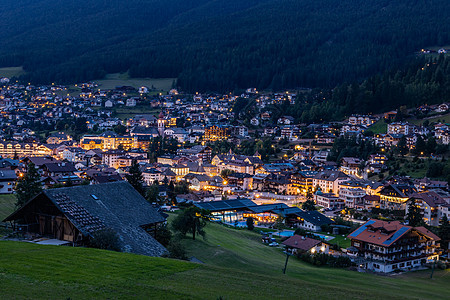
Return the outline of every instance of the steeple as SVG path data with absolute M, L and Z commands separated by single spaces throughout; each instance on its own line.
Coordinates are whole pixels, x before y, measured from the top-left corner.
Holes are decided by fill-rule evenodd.
M 253 157 L 259 157 L 257 158 L 261 159 L 261 156 L 257 150 L 256 149 L 255 155 L 254 153 Z
M 165 123 L 163 112 L 161 110 L 161 114 L 160 112 L 157 122 L 158 128 L 158 132 L 161 137 L 164 137 Z

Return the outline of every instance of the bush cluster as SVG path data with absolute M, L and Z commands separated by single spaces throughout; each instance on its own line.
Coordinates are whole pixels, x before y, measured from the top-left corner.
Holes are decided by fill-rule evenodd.
M 351 266 L 352 264 L 351 260 L 347 257 L 341 256 L 335 257 L 331 255 L 323 253 L 318 253 L 312 255 L 308 253 L 304 253 L 297 256 L 304 261 L 311 264 L 318 266 L 326 266 L 338 268 L 346 268 Z

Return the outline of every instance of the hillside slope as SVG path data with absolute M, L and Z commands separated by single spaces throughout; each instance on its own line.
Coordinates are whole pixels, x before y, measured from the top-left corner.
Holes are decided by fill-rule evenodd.
M 450 44 L 450 29 L 447 21 L 450 17 L 450 2 L 446 0 L 413 1 L 367 0 L 253 0 L 249 1 L 199 0 L 141 0 L 119 1 L 85 0 L 80 1 L 48 0 L 5 0 L 0 13 L 0 26 L 2 33 L 0 44 L 0 66 L 22 66 L 30 73 L 25 79 L 37 82 L 70 82 L 103 77 L 107 73 L 126 72 L 137 77 L 178 77 L 180 86 L 187 90 L 226 90 L 251 86 L 277 88 L 304 86 L 332 86 L 339 82 L 359 79 L 399 64 L 413 56 L 415 51 L 423 47 Z
M 196 264 L 175 260 L 142 256 L 94 249 L 35 245 L 29 243 L 0 241 L 0 289 L 2 298 L 11 299 L 69 298 L 74 299 L 110 298 L 167 299 L 216 299 L 221 296 L 225 299 L 293 299 L 305 298 L 376 299 L 437 299 L 450 292 L 447 284 L 449 271 L 436 271 L 431 281 L 428 271 L 393 277 L 385 277 L 336 269 L 312 267 L 294 258 L 290 258 L 286 276 L 281 273 L 285 257 L 281 250 L 262 245 L 257 234 L 242 230 L 227 229 L 214 223 L 206 226 L 208 241 L 184 240 L 188 245 L 189 252 L 204 260 L 208 264 Z

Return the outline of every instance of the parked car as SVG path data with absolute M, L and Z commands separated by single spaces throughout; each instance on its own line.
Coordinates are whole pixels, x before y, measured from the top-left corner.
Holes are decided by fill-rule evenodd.
M 270 247 L 274 247 L 279 246 L 279 243 L 275 242 L 273 242 L 269 244 Z

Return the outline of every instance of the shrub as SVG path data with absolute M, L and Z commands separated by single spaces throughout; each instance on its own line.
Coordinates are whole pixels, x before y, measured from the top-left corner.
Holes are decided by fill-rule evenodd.
M 169 252 L 168 257 L 171 258 L 179 259 L 183 260 L 187 260 L 187 258 L 186 251 L 184 247 L 181 243 L 180 241 L 181 239 L 180 237 L 176 237 L 171 239 L 167 247 L 167 249 Z
M 155 239 L 164 246 L 167 247 L 172 237 L 172 233 L 171 232 L 168 228 L 166 224 L 160 224 L 156 230 L 155 235 Z
M 445 270 L 447 267 L 446 263 L 441 261 L 438 261 L 437 264 L 437 268 L 442 269 L 440 270 Z
M 120 252 L 121 248 L 118 234 L 114 231 L 112 229 L 106 228 L 108 229 L 103 229 L 98 231 L 94 233 L 90 240 L 89 246 L 95 248 Z
M 248 217 L 250 218 L 247 218 L 246 223 L 248 230 L 253 230 L 255 226 L 254 225 L 254 221 L 252 217 Z
M 335 257 L 331 255 L 323 253 L 319 253 L 312 255 L 308 253 L 304 253 L 298 256 L 298 257 L 302 260 L 308 263 L 318 266 L 328 266 L 338 268 L 346 268 L 351 266 L 352 264 L 351 260 L 348 257 L 342 256 Z

